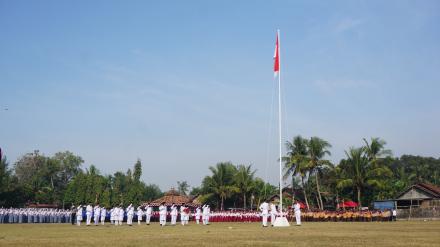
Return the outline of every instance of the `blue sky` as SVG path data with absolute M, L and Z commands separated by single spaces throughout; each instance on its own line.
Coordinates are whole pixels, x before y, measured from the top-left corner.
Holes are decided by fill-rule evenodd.
M 0 146 L 11 162 L 26 153 L 37 149 L 49 156 L 58 151 L 69 150 L 83 157 L 86 167 L 93 163 L 105 174 L 132 167 L 138 157 L 142 160 L 144 171 L 143 180 L 148 183 L 155 183 L 165 190 L 182 180 L 187 180 L 191 186 L 198 186 L 205 175 L 209 174 L 208 167 L 222 161 L 231 161 L 236 164 L 252 164 L 258 170 L 257 175 L 274 183 L 278 180 L 275 85 L 272 68 L 276 28 L 281 29 L 281 57 L 283 92 L 283 139 L 287 140 L 298 134 L 324 138 L 333 145 L 331 160 L 336 161 L 344 157 L 344 149 L 362 144 L 362 138 L 382 137 L 396 156 L 409 154 L 439 157 L 440 143 L 440 98 L 440 1 L 135 1 L 14 1 L 0 0 Z

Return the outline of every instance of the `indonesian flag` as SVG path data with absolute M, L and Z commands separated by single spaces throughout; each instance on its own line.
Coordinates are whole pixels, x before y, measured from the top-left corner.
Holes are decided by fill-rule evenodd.
M 280 69 L 280 65 L 279 50 L 279 34 L 277 31 L 276 43 L 274 55 L 274 76 L 277 76 L 279 73 Z

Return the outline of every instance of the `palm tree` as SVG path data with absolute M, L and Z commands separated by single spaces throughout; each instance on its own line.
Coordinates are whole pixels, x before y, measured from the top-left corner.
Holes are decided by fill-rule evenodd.
M 187 181 L 177 181 L 177 187 L 179 194 L 183 195 L 187 195 L 188 190 L 189 192 L 189 187 L 190 187 Z
M 305 202 L 307 206 L 307 209 L 309 209 L 309 205 L 305 185 L 305 179 L 308 175 L 309 171 L 309 166 L 308 168 L 309 160 L 307 155 L 309 150 L 307 148 L 308 144 L 308 140 L 303 138 L 299 135 L 294 138 L 292 142 L 287 141 L 286 145 L 287 151 L 287 156 L 282 158 L 285 164 L 284 169 L 285 171 L 284 178 L 287 178 L 289 176 L 295 177 L 296 176 L 300 176 L 301 180 L 301 185 L 304 197 Z
M 239 165 L 237 168 L 237 173 L 236 173 L 234 178 L 235 180 L 235 184 L 238 189 L 239 193 L 243 196 L 243 208 L 246 208 L 246 201 L 247 203 L 246 195 L 251 192 L 254 186 L 254 175 L 256 171 L 256 170 L 252 171 L 252 165 L 247 166 L 243 165 Z
M 331 147 L 330 143 L 318 137 L 313 137 L 307 142 L 308 146 L 308 152 L 309 164 L 308 166 L 311 172 L 315 173 L 315 178 L 316 186 L 318 197 L 318 205 L 321 210 L 323 210 L 323 205 L 320 188 L 319 179 L 319 174 L 320 170 L 323 166 L 327 166 L 331 164 L 330 161 L 322 159 L 327 155 L 331 155 L 330 151 L 327 149 Z
M 365 151 L 367 155 L 368 159 L 373 165 L 373 166 L 377 166 L 377 162 L 378 158 L 386 157 L 387 156 L 391 156 L 392 154 L 391 150 L 388 150 L 384 148 L 387 142 L 379 138 L 371 138 L 371 142 L 369 143 L 364 137 L 363 140 L 365 143 Z
M 204 185 L 212 195 L 217 196 L 220 200 L 220 209 L 223 210 L 224 208 L 224 200 L 230 196 L 238 190 L 233 183 L 233 179 L 236 172 L 235 166 L 228 162 L 229 163 L 219 163 L 214 167 L 209 167 L 209 168 L 213 175 L 205 177 L 204 182 L 203 180 Z
M 345 152 L 347 157 L 347 160 L 342 160 L 339 166 L 341 169 L 343 178 L 337 182 L 337 187 L 340 188 L 352 187 L 356 188 L 357 196 L 358 203 L 360 208 L 362 206 L 361 195 L 363 189 L 370 186 L 373 187 L 380 187 L 384 185 L 384 181 L 380 177 L 387 177 L 392 175 L 391 171 L 386 167 L 374 167 L 370 161 L 369 163 L 368 153 L 365 147 L 355 148 L 351 147 L 349 152 Z

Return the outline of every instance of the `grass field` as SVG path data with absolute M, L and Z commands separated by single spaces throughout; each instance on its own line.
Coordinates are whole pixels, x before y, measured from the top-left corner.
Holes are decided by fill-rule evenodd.
M 209 226 L 204 226 L 191 224 L 187 226 L 167 226 L 162 228 L 156 223 L 149 226 L 144 225 L 131 227 L 124 225 L 120 227 L 108 226 L 83 226 L 79 227 L 66 224 L 12 224 L 0 225 L 0 246 L 139 246 L 352 246 L 440 246 L 440 221 L 432 221 L 428 222 L 416 221 L 412 222 L 403 221 L 399 222 L 339 222 L 305 223 L 300 227 L 293 226 L 286 228 L 262 228 L 258 223 L 214 223 Z

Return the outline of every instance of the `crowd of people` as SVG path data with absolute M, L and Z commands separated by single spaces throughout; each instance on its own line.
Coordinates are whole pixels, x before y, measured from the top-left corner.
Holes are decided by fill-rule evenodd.
M 383 210 L 385 211 L 377 210 L 365 210 L 361 211 L 357 210 L 340 210 L 338 211 L 309 211 L 302 213 L 302 217 L 301 217 L 303 221 L 316 222 L 324 222 L 328 221 L 339 222 L 360 222 L 383 221 L 396 221 L 396 210 Z
M 71 223 L 72 221 L 71 214 L 71 210 L 56 209 L 48 208 L 0 208 L 0 224 L 7 223 Z
M 94 224 L 95 225 L 104 225 L 106 221 L 109 221 L 111 225 L 120 226 L 125 221 L 127 225 L 132 225 L 135 221 L 139 225 L 145 222 L 148 226 L 151 222 L 158 221 L 161 226 L 166 226 L 168 221 L 170 225 L 176 225 L 180 213 L 180 221 L 181 225 L 187 225 L 189 222 L 192 215 L 196 224 L 209 225 L 211 213 L 209 205 L 205 205 L 195 208 L 192 213 L 190 207 L 185 204 L 177 205 L 172 204 L 169 208 L 163 203 L 158 207 L 158 211 L 153 210 L 153 206 L 147 205 L 143 207 L 139 206 L 135 209 L 131 203 L 125 210 L 122 206 L 117 206 L 110 209 L 96 205 L 94 207 L 90 204 L 85 206 L 81 205 L 72 208 L 72 224 L 75 222 L 79 227 L 84 220 L 87 226 Z
M 301 205 L 297 202 L 292 205 L 286 212 L 280 213 L 275 203 L 263 202 L 260 206 L 258 211 L 249 210 L 247 211 L 219 211 L 211 212 L 209 205 L 200 206 L 192 209 L 186 204 L 166 206 L 163 202 L 155 211 L 153 206 L 149 205 L 135 207 L 131 204 L 126 208 L 119 206 L 108 209 L 99 205 L 84 205 L 74 206 L 69 210 L 45 208 L 0 208 L 0 224 L 5 223 L 68 223 L 75 224 L 79 226 L 83 223 L 88 226 L 93 225 L 103 225 L 107 222 L 115 226 L 119 226 L 126 222 L 126 224 L 131 226 L 135 222 L 140 225 L 144 223 L 148 225 L 152 222 L 159 222 L 160 226 L 171 225 L 176 225 L 179 218 L 181 226 L 187 225 L 191 219 L 197 224 L 209 225 L 210 222 L 262 222 L 263 226 L 273 225 L 276 217 L 282 216 L 286 216 L 289 221 L 294 222 L 300 226 L 302 221 L 315 222 L 323 222 L 327 221 L 342 222 L 362 221 L 366 222 L 375 221 L 391 221 L 396 219 L 396 210 L 373 211 L 369 210 L 360 211 L 356 210 L 326 211 L 307 211 L 301 210 Z

